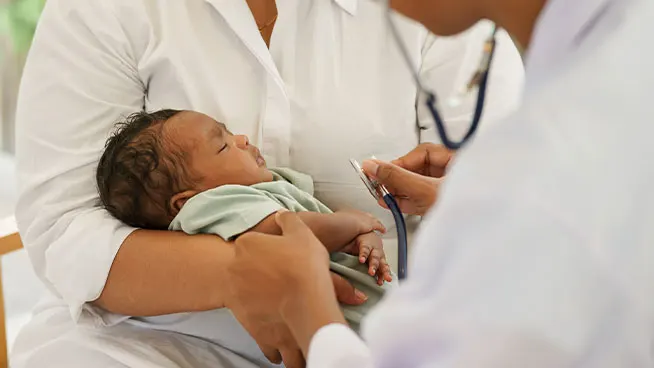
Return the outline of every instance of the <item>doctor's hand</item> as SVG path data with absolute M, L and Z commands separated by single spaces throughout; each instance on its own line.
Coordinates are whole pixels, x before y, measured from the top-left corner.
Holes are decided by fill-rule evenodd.
M 402 212 L 406 214 L 415 215 L 423 215 L 430 209 L 437 199 L 438 188 L 442 179 L 425 176 L 412 172 L 394 164 L 376 160 L 369 160 L 363 162 L 362 168 L 369 177 L 384 185 L 395 198 Z M 388 208 L 383 199 L 379 199 L 379 203 L 383 208 Z
M 407 154 L 390 162 L 404 169 L 421 175 L 436 178 L 440 178 L 444 176 L 447 168 L 455 152 L 449 150 L 444 146 L 431 143 L 424 143 L 419 145 Z
M 346 323 L 338 305 L 336 292 L 343 292 L 344 281 L 337 286 L 329 271 L 329 256 L 324 246 L 296 214 L 289 212 L 276 214 L 276 220 L 282 231 L 282 235 L 278 236 L 252 232 L 243 235 L 235 241 L 235 256 L 228 270 L 230 278 L 230 292 L 226 305 L 259 345 L 269 359 L 276 363 L 282 358 L 288 368 L 304 365 L 298 346 L 306 357 L 311 338 L 323 326 L 333 323 Z M 354 293 L 354 288 L 344 291 L 353 295 L 355 304 L 360 304 Z
M 378 160 L 370 160 L 364 161 L 362 166 L 367 175 L 385 186 L 395 197 L 403 213 L 417 215 L 423 215 L 430 209 L 437 199 L 438 189 L 453 154 L 443 146 L 429 143 L 425 143 L 418 146 L 407 154 L 389 163 Z M 378 202 L 382 207 L 387 207 L 382 199 Z

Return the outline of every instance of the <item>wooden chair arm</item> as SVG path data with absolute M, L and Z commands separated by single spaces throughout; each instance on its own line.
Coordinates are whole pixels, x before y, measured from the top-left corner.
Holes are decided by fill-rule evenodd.
M 2 269 L 0 266 L 0 368 L 4 368 L 8 367 L 8 356 L 5 313 L 4 302 L 4 297 L 2 281 Z M 22 248 L 22 244 L 21 239 L 18 233 L 15 232 L 8 235 L 0 236 L 0 257 Z
M 22 242 L 19 233 L 13 233 L 6 236 L 0 238 L 0 256 L 2 256 L 22 248 Z

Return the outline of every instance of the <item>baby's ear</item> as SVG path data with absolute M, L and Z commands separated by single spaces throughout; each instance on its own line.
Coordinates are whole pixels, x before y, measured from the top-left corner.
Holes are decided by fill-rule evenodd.
M 187 201 L 187 200 L 197 194 L 197 192 L 192 190 L 186 190 L 188 191 L 181 192 L 174 195 L 170 200 L 169 205 L 172 211 L 174 216 L 176 216 Z

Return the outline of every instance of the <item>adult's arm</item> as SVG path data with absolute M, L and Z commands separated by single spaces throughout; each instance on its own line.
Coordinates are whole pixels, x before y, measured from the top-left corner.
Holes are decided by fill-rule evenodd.
M 17 166 L 20 184 L 20 196 L 16 215 L 20 232 L 37 274 L 50 290 L 67 302 L 75 319 L 91 301 L 109 311 L 127 315 L 148 315 L 222 307 L 221 283 L 223 266 L 231 260 L 231 247 L 216 237 L 191 237 L 176 233 L 138 230 L 125 226 L 99 207 L 94 172 L 106 139 L 116 119 L 144 108 L 145 86 L 138 73 L 139 50 L 143 49 L 148 37 L 138 38 L 130 27 L 142 24 L 143 20 L 129 18 L 129 12 L 115 13 L 115 8 L 130 6 L 128 1 L 48 0 L 46 4 L 26 65 L 20 92 L 17 115 Z
M 427 35 L 423 48 L 420 75 L 424 85 L 437 95 L 439 102 L 438 106 L 446 125 L 450 139 L 460 140 L 469 128 L 476 104 L 477 94 L 475 90 L 464 98 L 458 106 L 451 106 L 446 101 L 452 97 L 456 97 L 461 88 L 467 84 L 479 65 L 484 44 L 491 32 L 490 22 L 481 22 L 476 26 L 460 35 L 449 37 L 437 37 L 432 34 Z M 513 111 L 519 101 L 524 78 L 524 71 L 521 57 L 514 44 L 506 32 L 500 31 L 497 36 L 497 45 L 491 70 L 484 112 L 479 130 L 483 130 L 485 126 Z M 435 128 L 434 121 L 425 104 L 425 95 L 420 95 L 417 102 L 418 124 L 421 132 L 420 142 L 442 143 Z

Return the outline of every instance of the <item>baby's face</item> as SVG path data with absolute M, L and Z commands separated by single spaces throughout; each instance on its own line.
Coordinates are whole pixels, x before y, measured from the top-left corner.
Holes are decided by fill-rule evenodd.
M 272 181 L 272 173 L 267 169 L 266 164 L 258 148 L 250 144 L 246 136 L 233 135 L 224 125 L 203 114 L 189 111 L 185 111 L 173 117 L 166 123 L 165 128 L 169 139 L 187 154 L 186 160 L 194 175 L 198 175 L 195 191 L 203 191 L 227 184 L 248 185 L 264 182 Z

